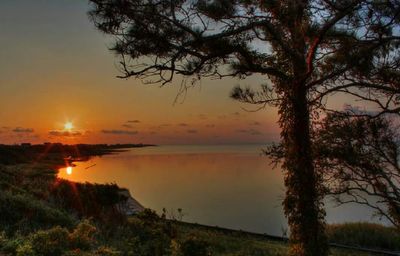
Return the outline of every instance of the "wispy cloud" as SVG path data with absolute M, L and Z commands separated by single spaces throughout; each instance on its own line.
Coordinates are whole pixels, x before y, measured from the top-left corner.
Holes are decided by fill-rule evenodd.
M 140 123 L 140 120 L 128 120 L 127 123 Z
M 52 130 L 47 133 L 51 136 L 64 137 L 78 137 L 83 135 L 84 133 L 81 131 L 74 131 L 56 130 Z
M 187 133 L 193 134 L 198 133 L 198 131 L 194 129 L 190 129 L 186 131 L 188 132 Z
M 119 130 L 113 130 L 115 129 L 110 130 L 104 129 L 100 131 L 105 134 L 120 135 L 133 135 L 138 134 L 138 131 Z
M 259 126 L 262 124 L 259 122 L 255 121 L 250 124 L 251 125 L 255 126 Z
M 2 126 L 4 127 L 0 127 L 0 133 L 3 133 L 8 131 L 9 129 L 9 127 L 8 127 Z
M 178 126 L 184 127 L 188 127 L 190 125 L 186 123 L 179 123 Z
M 129 129 L 132 129 L 134 127 L 132 125 L 128 124 L 124 124 L 121 126 Z
M 208 117 L 204 114 L 199 114 L 198 117 L 203 120 L 208 119 Z
M 208 124 L 206 125 L 205 126 L 205 127 L 210 128 L 215 128 L 216 127 L 215 124 Z
M 12 130 L 12 131 L 16 133 L 33 133 L 34 131 L 35 130 L 31 128 L 27 128 L 17 127 Z
M 262 135 L 262 132 L 259 131 L 254 129 L 238 129 L 240 130 L 236 130 L 236 132 L 241 133 L 243 133 L 251 135 Z

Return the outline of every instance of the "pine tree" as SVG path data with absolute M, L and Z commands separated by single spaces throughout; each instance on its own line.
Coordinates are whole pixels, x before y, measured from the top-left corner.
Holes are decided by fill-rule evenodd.
M 323 107 L 326 98 L 337 92 L 350 94 L 357 98 L 375 103 L 389 112 L 397 111 L 399 84 L 399 57 L 398 50 L 400 5 L 398 1 L 370 0 L 317 0 L 313 1 L 295 0 L 90 0 L 93 7 L 90 16 L 98 29 L 115 38 L 114 50 L 121 58 L 122 78 L 135 77 L 149 82 L 166 84 L 172 81 L 177 74 L 189 81 L 206 77 L 232 77 L 243 78 L 255 74 L 264 75 L 268 81 L 267 85 L 262 85 L 261 92 L 246 88 L 235 88 L 231 95 L 237 100 L 248 103 L 277 106 L 279 111 L 284 160 L 286 195 L 283 204 L 290 228 L 291 255 L 302 256 L 327 256 L 327 243 L 324 230 L 324 212 L 322 205 L 321 176 L 315 171 L 310 136 L 311 118 Z

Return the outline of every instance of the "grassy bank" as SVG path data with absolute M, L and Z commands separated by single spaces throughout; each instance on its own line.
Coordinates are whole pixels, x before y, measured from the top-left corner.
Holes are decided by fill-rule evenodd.
M 328 236 L 331 242 L 334 243 L 351 246 L 386 250 L 393 251 L 400 251 L 400 235 L 399 231 L 391 227 L 387 227 L 377 224 L 361 222 L 356 223 L 350 223 L 330 225 L 328 226 L 327 231 Z

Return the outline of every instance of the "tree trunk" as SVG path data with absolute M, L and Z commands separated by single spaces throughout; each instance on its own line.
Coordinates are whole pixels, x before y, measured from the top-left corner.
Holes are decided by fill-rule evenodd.
M 288 219 L 290 230 L 290 255 L 297 256 L 322 256 L 327 255 L 328 247 L 324 229 L 325 225 L 324 220 L 325 214 L 321 207 L 322 194 L 319 175 L 314 170 L 311 148 L 310 131 L 310 116 L 307 99 L 307 91 L 303 83 L 294 83 L 287 92 L 284 101 L 280 107 L 280 113 L 281 117 L 280 122 L 282 129 L 282 137 L 286 155 L 284 163 L 285 175 L 286 196 L 283 203 L 285 215 Z

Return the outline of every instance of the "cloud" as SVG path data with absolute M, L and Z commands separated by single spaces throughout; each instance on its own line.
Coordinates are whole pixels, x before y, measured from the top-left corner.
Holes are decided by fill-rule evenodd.
M 140 123 L 140 120 L 128 120 L 127 123 Z
M 105 134 L 122 135 L 134 135 L 138 134 L 138 131 L 134 131 L 122 130 L 108 130 L 104 129 L 100 131 Z
M 133 128 L 133 126 L 129 124 L 123 124 L 122 126 L 126 128 L 131 129 Z
M 16 133 L 32 133 L 35 131 L 31 128 L 27 128 L 17 127 L 12 130 L 12 131 Z
M 254 129 L 238 129 L 240 130 L 236 130 L 236 132 L 241 133 L 245 133 L 251 135 L 262 135 L 262 132 L 259 131 Z
M 205 125 L 205 127 L 210 128 L 215 128 L 215 124 L 209 124 Z
M 62 137 L 60 136 L 69 137 L 78 137 L 83 135 L 83 132 L 79 131 L 74 131 L 58 130 L 52 130 L 47 133 L 51 136 L 55 136 Z
M 194 134 L 199 132 L 198 131 L 194 129 L 191 129 L 187 130 L 187 134 L 188 133 Z
M 4 127 L 0 127 L 0 133 L 3 133 L 8 131 L 9 129 L 9 127 L 8 127 L 2 126 Z
M 188 127 L 189 125 L 186 123 L 179 123 L 178 126 L 184 127 Z
M 255 121 L 250 124 L 251 125 L 255 126 L 259 126 L 262 124 L 259 122 Z
M 231 114 L 235 116 L 240 116 L 240 113 L 239 112 L 235 112 Z
M 208 119 L 208 117 L 204 114 L 199 114 L 198 117 L 203 120 Z

